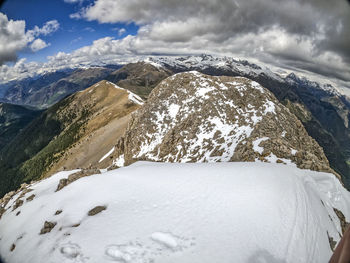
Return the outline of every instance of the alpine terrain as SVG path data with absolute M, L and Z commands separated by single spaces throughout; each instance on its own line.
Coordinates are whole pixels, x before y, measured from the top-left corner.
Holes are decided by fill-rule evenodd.
M 153 88 L 145 101 L 127 89 L 108 81 L 103 80 L 80 92 L 74 94 L 46 110 L 26 128 L 18 134 L 17 138 L 34 138 L 27 141 L 15 140 L 6 146 L 8 159 L 4 164 L 13 163 L 12 168 L 7 168 L 7 177 L 13 180 L 9 186 L 17 189 L 6 194 L 0 201 L 0 255 L 7 262 L 74 262 L 233 262 L 327 262 L 348 225 L 350 214 L 350 194 L 344 187 L 341 177 L 330 165 L 321 146 L 313 139 L 290 108 L 282 104 L 269 89 L 246 77 L 218 76 L 207 75 L 196 71 L 190 71 L 170 75 Z M 49 122 L 53 127 L 46 137 L 37 138 Z M 10 150 L 22 146 L 22 152 L 31 156 L 18 156 Z M 153 70 L 161 68 L 151 64 Z

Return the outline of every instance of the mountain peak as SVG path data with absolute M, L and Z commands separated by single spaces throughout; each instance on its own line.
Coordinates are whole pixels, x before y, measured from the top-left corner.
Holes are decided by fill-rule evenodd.
M 302 168 L 325 171 L 332 171 L 322 149 L 307 133 L 300 122 L 287 108 L 280 104 L 271 92 L 264 88 L 256 82 L 240 77 L 215 77 L 203 74 L 196 71 L 174 74 L 162 82 L 151 93 L 146 104 L 135 113 L 123 138 L 117 143 L 116 158 L 115 164 L 120 166 L 122 158 L 126 165 L 138 160 L 143 160 L 173 162 L 212 162 L 235 161 L 253 161 L 274 162 L 295 165 Z

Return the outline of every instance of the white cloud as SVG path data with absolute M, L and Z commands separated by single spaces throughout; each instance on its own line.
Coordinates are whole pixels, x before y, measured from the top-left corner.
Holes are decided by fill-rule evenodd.
M 29 41 L 33 41 L 34 38 L 39 36 L 42 35 L 46 36 L 58 30 L 60 25 L 59 24 L 57 20 L 52 20 L 47 22 L 42 26 L 44 27 L 38 28 L 40 27 L 36 26 L 31 30 L 28 30 L 26 33 L 27 37 Z
M 85 0 L 64 0 L 64 2 L 72 4 L 77 3 L 81 3 Z
M 56 31 L 59 27 L 59 23 L 55 20 L 49 21 L 45 23 L 43 27 L 39 28 L 40 27 L 36 26 L 31 30 L 25 31 L 26 25 L 24 20 L 19 20 L 15 21 L 11 19 L 9 20 L 7 16 L 0 12 L 0 65 L 6 62 L 13 61 L 17 60 L 17 53 L 22 50 L 29 48 L 35 52 L 49 45 L 41 39 L 36 37 L 41 35 L 45 35 L 44 36 Z
M 90 27 L 86 27 L 82 30 L 90 32 L 95 32 L 95 29 L 94 29 Z
M 117 28 L 113 28 L 112 30 L 117 32 L 118 36 L 121 36 L 126 33 L 126 29 L 125 28 L 121 28 L 115 27 Z
M 12 61 L 16 60 L 17 56 L 17 52 L 25 48 L 27 44 L 27 38 L 25 34 L 25 21 L 20 21 L 8 20 L 6 14 L 0 13 L 0 65 L 7 61 Z
M 50 45 L 51 44 L 48 44 L 44 41 L 42 39 L 38 38 L 39 39 L 34 40 L 30 45 L 31 50 L 34 52 L 36 52 Z

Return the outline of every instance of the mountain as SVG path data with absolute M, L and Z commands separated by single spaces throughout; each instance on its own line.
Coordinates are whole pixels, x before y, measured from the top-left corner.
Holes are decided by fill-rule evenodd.
M 62 183 L 80 175 L 81 171 L 77 170 L 61 172 L 45 180 L 29 185 L 1 200 L 2 214 L 0 221 L 0 253 L 7 263 L 83 262 L 87 263 L 122 262 L 188 263 L 233 262 L 284 262 L 291 263 L 328 262 L 333 249 L 343 232 L 344 218 L 350 219 L 350 194 L 342 186 L 337 178 L 331 174 L 299 169 L 290 165 L 263 163 L 195 163 L 185 164 L 137 162 L 131 166 L 81 178 L 61 188 Z
M 350 194 L 342 185 L 340 176 L 331 168 L 322 148 L 307 132 L 300 120 L 293 114 L 292 110 L 307 120 L 313 116 L 303 103 L 289 101 L 284 106 L 269 89 L 246 77 L 213 76 L 194 71 L 174 74 L 161 81 L 151 92 L 146 102 L 130 91 L 108 81 L 102 81 L 63 100 L 46 110 L 5 147 L 6 159 L 2 164 L 4 190 L 17 189 L 6 194 L 0 201 L 0 255 L 9 263 L 25 261 L 29 263 L 54 262 L 231 262 L 327 262 L 349 223 L 350 215 Z
M 27 125 L 36 117 L 40 114 L 40 111 L 26 107 L 4 103 L 0 103 L 0 150 L 7 144 Z
M 44 112 L 17 135 L 13 141 L 6 146 L 0 154 L 1 185 L 0 196 L 17 187 L 21 184 L 50 174 L 63 167 L 77 166 L 81 167 L 90 166 L 90 163 L 99 163 L 96 154 L 101 152 L 101 156 L 107 151 L 105 147 L 109 147 L 111 143 L 119 138 L 126 126 L 129 114 L 138 108 L 142 101 L 139 97 L 109 82 L 101 81 L 88 89 L 74 94 L 51 107 Z
M 12 82 L 12 85 L 7 84 L 6 89 L 2 97 L 11 103 L 34 106 L 40 108 L 46 108 L 52 105 L 71 94 L 85 89 L 99 81 L 102 80 L 112 72 L 112 69 L 99 67 L 93 67 L 84 69 L 82 68 L 74 70 L 66 71 L 61 72 L 61 71 L 45 74 L 35 79 L 31 78 L 20 81 L 16 81 Z
M 333 172 L 321 147 L 308 135 L 301 122 L 267 90 L 256 82 L 240 77 L 214 77 L 193 71 L 174 75 L 163 81 L 153 90 L 146 104 L 133 115 L 127 130 L 116 146 L 114 157 L 114 164 L 118 166 L 127 165 L 138 160 L 169 162 L 209 162 L 252 161 L 274 162 L 297 165 L 298 167 L 320 171 Z
M 124 88 L 129 90 L 143 98 L 146 99 L 153 88 L 164 79 L 173 74 L 172 72 L 149 61 L 146 62 L 130 63 L 115 71 L 105 78 L 106 79 Z
M 315 139 L 324 150 L 325 154 L 329 161 L 332 168 L 342 175 L 343 181 L 348 188 L 350 188 L 350 167 L 348 163 L 350 159 L 350 129 L 348 125 L 350 105 L 348 98 L 340 93 L 333 86 L 326 84 L 321 84 L 299 77 L 292 73 L 286 76 L 282 76 L 270 70 L 248 62 L 234 59 L 229 57 L 215 57 L 208 55 L 200 56 L 176 57 L 154 57 L 147 59 L 153 64 L 173 72 L 196 71 L 215 76 L 239 76 L 246 77 L 255 81 L 271 91 L 282 104 L 289 108 L 292 113 L 295 114 L 302 123 L 310 136 Z

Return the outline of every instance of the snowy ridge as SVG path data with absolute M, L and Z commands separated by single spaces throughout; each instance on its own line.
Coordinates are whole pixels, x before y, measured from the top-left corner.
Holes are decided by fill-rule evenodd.
M 281 73 L 271 71 L 267 66 L 259 66 L 244 60 L 237 60 L 231 57 L 216 57 L 204 54 L 200 56 L 190 56 L 184 57 L 178 56 L 150 57 L 144 60 L 144 62 L 149 63 L 159 68 L 160 66 L 177 70 L 184 71 L 194 70 L 203 71 L 210 69 L 213 70 L 218 70 L 232 74 L 233 73 L 240 76 L 252 77 L 256 77 L 262 74 L 280 82 L 299 83 L 303 83 L 317 89 L 322 90 L 332 95 L 343 96 L 343 94 L 335 87 L 328 83 L 319 83 L 309 80 L 305 77 L 299 77 L 292 73 L 288 75 Z M 294 80 L 291 79 L 290 75 L 294 76 Z
M 7 208 L 0 221 L 0 253 L 7 263 L 25 262 L 30 263 L 96 263 L 112 262 L 129 263 L 162 263 L 179 262 L 183 263 L 282 262 L 292 263 L 327 262 L 332 253 L 328 237 L 338 242 L 340 238 L 341 226 L 333 207 L 342 211 L 348 222 L 350 217 L 350 195 L 332 174 L 314 172 L 283 165 L 254 163 L 171 164 L 139 162 L 131 166 L 79 179 L 59 191 L 55 191 L 60 180 L 77 171 L 58 173 L 52 177 L 29 186 L 30 192 L 20 192 L 9 201 Z M 40 234 L 45 221 L 53 223 L 54 227 L 44 234 Z M 89 216 L 89 211 L 98 206 L 104 206 L 105 210 Z M 23 199 L 23 205 L 13 208 L 18 201 Z
M 120 87 L 117 85 L 111 82 L 107 81 L 106 82 L 106 83 L 113 86 L 118 89 L 120 89 L 126 91 L 129 95 L 128 97 L 130 101 L 131 101 L 139 105 L 143 105 L 144 102 L 143 101 L 139 96 L 128 90 Z

